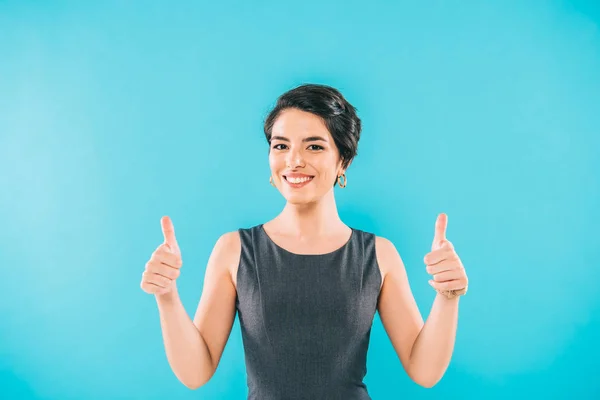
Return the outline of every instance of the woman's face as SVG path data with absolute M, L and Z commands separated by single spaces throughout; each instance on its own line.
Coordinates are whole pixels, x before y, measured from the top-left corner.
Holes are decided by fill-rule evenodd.
M 341 163 L 338 150 L 331 135 L 322 120 L 314 114 L 295 109 L 285 109 L 279 116 L 273 125 L 269 155 L 269 161 L 273 182 L 288 202 L 298 204 L 308 203 L 317 201 L 329 191 L 333 189 L 333 185 L 338 176 L 344 172 L 341 168 Z

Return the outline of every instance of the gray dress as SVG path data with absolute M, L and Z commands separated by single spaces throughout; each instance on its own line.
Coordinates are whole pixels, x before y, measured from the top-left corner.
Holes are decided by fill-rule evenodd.
M 245 355 L 248 391 L 248 400 L 292 400 L 299 399 L 356 400 L 371 399 L 363 380 L 367 372 L 366 365 L 371 328 L 376 310 L 382 280 L 375 254 L 375 235 L 354 228 L 348 242 L 340 248 L 327 254 L 303 255 L 292 253 L 275 244 L 265 232 L 261 224 L 248 229 L 239 229 L 241 240 L 241 255 L 237 278 L 237 292 L 236 307 L 240 323 Z

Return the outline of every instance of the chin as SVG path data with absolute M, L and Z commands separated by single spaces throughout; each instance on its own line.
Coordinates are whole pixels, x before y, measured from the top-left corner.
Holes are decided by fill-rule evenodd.
M 318 201 L 318 197 L 313 194 L 301 194 L 297 193 L 289 194 L 289 193 L 284 196 L 286 200 L 289 204 L 298 205 L 306 205 L 317 202 Z

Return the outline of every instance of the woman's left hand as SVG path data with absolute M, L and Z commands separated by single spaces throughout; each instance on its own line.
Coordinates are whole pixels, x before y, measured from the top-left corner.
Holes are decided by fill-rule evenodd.
M 448 218 L 446 214 L 442 213 L 437 218 L 435 229 L 435 234 L 432 246 L 432 251 L 424 257 L 427 273 L 433 275 L 433 279 L 429 281 L 430 285 L 439 292 L 456 291 L 467 288 L 468 284 L 468 278 L 464 267 L 451 242 L 446 239 L 446 231 Z

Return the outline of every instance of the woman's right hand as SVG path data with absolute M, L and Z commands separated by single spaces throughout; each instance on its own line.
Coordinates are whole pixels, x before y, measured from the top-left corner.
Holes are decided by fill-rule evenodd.
M 151 258 L 146 264 L 142 277 L 141 286 L 142 290 L 149 294 L 162 295 L 172 292 L 175 288 L 175 280 L 179 277 L 182 264 L 181 253 L 175 237 L 174 227 L 169 217 L 165 216 L 160 220 L 165 241 L 152 254 Z

